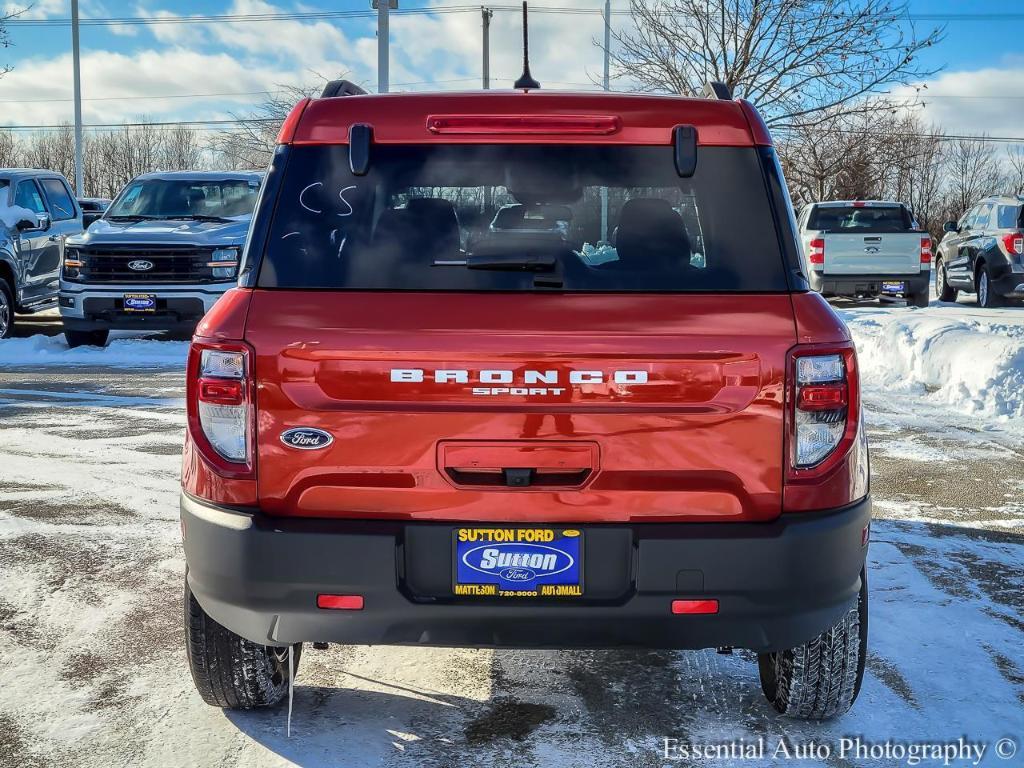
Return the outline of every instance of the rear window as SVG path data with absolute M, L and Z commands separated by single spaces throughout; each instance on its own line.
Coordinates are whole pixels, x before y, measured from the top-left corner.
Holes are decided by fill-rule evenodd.
M 368 175 L 350 174 L 347 146 L 298 146 L 291 149 L 257 283 L 261 287 L 346 289 L 516 291 L 786 291 L 787 282 L 758 155 L 753 148 L 700 148 L 695 176 L 684 180 L 676 174 L 671 147 L 512 145 L 374 145 Z
M 915 228 L 908 211 L 903 206 L 851 206 L 819 206 L 811 214 L 807 229 L 819 231 L 861 233 L 866 232 L 878 233 L 910 231 Z

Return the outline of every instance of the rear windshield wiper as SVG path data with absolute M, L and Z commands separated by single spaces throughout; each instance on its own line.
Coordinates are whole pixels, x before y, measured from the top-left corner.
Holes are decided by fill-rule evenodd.
M 543 272 L 554 271 L 558 263 L 556 257 L 549 255 L 469 255 L 465 260 L 464 264 L 469 269 L 508 271 Z

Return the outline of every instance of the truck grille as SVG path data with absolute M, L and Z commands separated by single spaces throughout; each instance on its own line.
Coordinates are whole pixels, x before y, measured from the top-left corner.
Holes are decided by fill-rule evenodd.
M 197 283 L 224 282 L 223 278 L 214 280 L 213 269 L 207 265 L 212 257 L 212 249 L 188 246 L 148 246 L 128 245 L 124 246 L 102 245 L 75 249 L 82 264 L 74 281 L 97 283 L 184 283 L 193 284 Z M 128 265 L 134 262 L 147 262 L 153 265 L 147 269 L 132 269 Z

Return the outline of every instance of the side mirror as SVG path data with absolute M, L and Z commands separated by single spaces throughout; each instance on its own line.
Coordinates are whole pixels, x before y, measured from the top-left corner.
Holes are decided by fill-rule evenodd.
M 959 232 L 959 228 L 956 221 L 948 221 L 944 223 L 943 228 L 944 232 Z
M 49 215 L 44 213 L 45 214 L 38 214 L 38 229 L 41 231 L 47 231 L 51 225 L 51 221 Z

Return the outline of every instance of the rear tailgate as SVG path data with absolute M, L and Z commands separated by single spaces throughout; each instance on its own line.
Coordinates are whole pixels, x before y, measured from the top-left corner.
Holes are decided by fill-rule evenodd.
M 920 255 L 922 234 L 918 232 L 900 233 L 863 233 L 851 234 L 827 233 L 822 236 L 825 242 L 824 275 L 870 275 L 915 274 L 921 270 Z
M 563 522 L 662 520 L 767 520 L 780 514 L 783 470 L 783 392 L 786 352 L 796 341 L 790 296 L 784 294 L 740 295 L 481 294 L 255 290 L 246 337 L 256 351 L 258 484 L 262 508 L 276 515 L 464 521 Z M 281 434 L 298 426 L 329 431 L 335 440 L 322 450 L 297 450 L 282 443 Z M 527 469 L 528 485 L 512 486 L 506 469 Z

